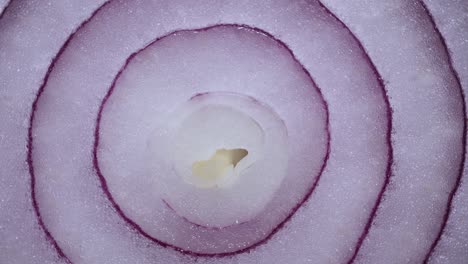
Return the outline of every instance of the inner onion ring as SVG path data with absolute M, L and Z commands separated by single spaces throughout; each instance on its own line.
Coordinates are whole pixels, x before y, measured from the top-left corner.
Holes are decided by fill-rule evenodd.
M 182 250 L 205 254 L 218 254 L 243 250 L 267 237 L 294 213 L 312 191 L 325 165 L 328 143 L 326 110 L 324 102 L 310 77 L 285 46 L 261 30 L 239 25 L 219 25 L 198 30 L 175 32 L 158 39 L 133 55 L 120 72 L 104 101 L 99 114 L 95 147 L 95 165 L 106 193 L 124 218 L 146 235 L 164 243 L 170 243 Z M 168 150 L 176 147 L 181 138 L 171 139 L 176 133 L 167 126 L 181 118 L 168 113 L 173 106 L 201 90 L 206 94 L 195 99 L 224 104 L 228 102 L 254 119 L 265 133 L 265 141 L 257 156 L 258 162 L 253 163 L 236 188 L 217 189 L 210 191 L 176 183 L 180 177 L 169 175 L 174 172 L 171 164 L 164 165 Z M 183 224 L 182 219 L 164 216 L 168 213 L 163 200 L 176 207 L 176 211 L 188 212 L 185 218 L 201 219 L 200 212 L 218 220 L 206 226 L 230 226 L 219 230 L 206 230 Z M 157 166 L 152 174 L 141 170 L 147 160 L 145 156 L 146 140 L 155 133 L 161 138 L 154 143 L 157 156 L 153 158 Z M 196 131 L 196 141 L 221 144 L 244 144 L 232 139 L 240 134 L 226 124 L 225 129 L 233 130 L 234 134 L 225 135 L 217 140 L 215 135 L 208 136 L 207 141 Z M 283 121 L 275 121 L 259 102 L 267 102 L 279 115 Z M 245 99 L 234 94 L 224 98 L 227 91 L 250 95 L 253 99 Z M 286 136 L 295 139 L 287 148 L 282 142 Z M 193 151 L 183 143 L 181 152 Z M 288 159 L 288 170 L 283 172 L 283 164 Z M 158 126 L 162 132 L 152 132 L 154 126 Z M 203 220 L 191 220 L 203 226 Z M 161 192 L 167 192 L 164 199 L 160 198 Z M 178 54 L 179 60 L 173 61 L 174 54 Z M 155 173 L 162 175 L 154 182 Z M 282 132 L 283 122 L 288 132 Z M 245 224 L 232 226 L 237 221 Z M 103 113 L 110 117 L 103 120 Z M 197 151 L 204 146 L 197 144 Z M 283 104 L 285 100 L 295 104 Z M 218 75 L 211 74 L 215 68 Z M 259 147 L 250 146 L 252 151 Z M 252 140 L 243 136 L 244 141 Z M 218 128 L 220 134 L 224 128 Z

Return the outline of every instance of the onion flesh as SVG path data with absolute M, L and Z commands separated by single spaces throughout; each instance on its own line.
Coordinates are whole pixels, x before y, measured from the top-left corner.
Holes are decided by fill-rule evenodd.
M 75 166 L 81 163 L 61 163 L 60 158 L 64 150 L 76 161 L 81 160 L 90 163 L 88 151 L 83 151 L 83 146 L 91 146 L 95 113 L 106 88 L 110 86 L 113 76 L 123 64 L 130 52 L 142 47 L 156 36 L 166 33 L 171 23 L 175 29 L 179 28 L 208 25 L 221 22 L 236 22 L 240 24 L 255 24 L 275 35 L 280 35 L 310 72 L 314 72 L 314 77 L 330 107 L 330 123 L 332 134 L 332 155 L 321 182 L 316 191 L 317 195 L 301 212 L 302 217 L 292 218 L 285 230 L 277 234 L 279 238 L 269 241 L 262 251 L 255 251 L 250 254 L 267 254 L 271 250 L 281 250 L 289 253 L 281 255 L 285 261 L 292 257 L 327 259 L 331 256 L 336 261 L 349 258 L 349 251 L 335 256 L 335 247 L 346 248 L 353 247 L 360 235 L 378 192 L 373 186 L 384 184 L 388 158 L 386 138 L 387 132 L 387 110 L 382 89 L 372 69 L 359 51 L 359 47 L 346 30 L 315 3 L 266 2 L 252 4 L 250 8 L 229 3 L 208 2 L 190 10 L 194 20 L 188 20 L 178 2 L 171 2 L 165 10 L 178 10 L 178 13 L 168 13 L 150 2 L 143 1 L 130 9 L 129 3 L 113 2 L 94 18 L 68 46 L 56 67 L 59 74 L 52 74 L 41 99 L 42 103 L 37 112 L 37 123 L 45 126 L 35 127 L 36 142 L 43 142 L 40 146 L 35 144 L 37 163 L 45 168 L 52 167 L 69 172 L 62 181 L 51 181 L 57 177 L 42 169 L 37 173 L 39 197 L 47 222 L 68 215 L 94 215 L 94 217 L 76 222 L 71 218 L 47 226 L 58 241 L 69 241 L 69 245 L 86 243 L 79 257 L 89 262 L 118 258 L 115 253 L 137 257 L 134 261 L 144 263 L 154 254 L 167 258 L 170 251 L 150 247 L 145 249 L 129 243 L 128 234 L 117 238 L 127 228 L 111 210 L 104 210 L 108 205 L 96 195 L 103 192 L 96 188 L 98 184 L 88 164 L 80 169 L 71 169 L 63 166 Z M 63 133 L 72 145 L 57 144 L 50 141 L 58 136 L 50 136 L 50 130 Z M 68 127 L 63 127 L 64 120 L 88 120 Z M 54 201 L 53 196 L 66 196 L 81 198 L 64 201 Z M 95 240 L 108 242 L 102 245 L 99 253 L 92 246 Z M 70 247 L 63 250 L 73 259 L 77 259 Z M 156 25 L 166 16 L 165 28 Z M 300 110 L 301 106 L 290 102 L 288 106 Z M 329 74 L 338 70 L 342 73 L 331 78 Z M 96 208 L 89 208 L 86 204 L 103 204 Z M 289 10 L 279 17 L 274 11 Z M 285 240 L 290 241 L 287 247 L 277 242 Z M 261 256 L 250 255 L 249 261 L 254 261 Z M 264 12 L 264 17 L 255 17 L 253 13 Z M 66 230 L 81 230 L 72 236 Z M 109 27 L 122 29 L 118 32 L 108 31 Z M 313 237 L 322 237 L 328 241 L 317 241 Z M 149 243 L 144 240 L 137 240 L 133 243 Z M 283 27 L 273 27 L 274 23 L 280 23 Z M 72 116 L 63 116 L 65 109 Z M 362 114 L 367 117 L 355 122 Z M 347 230 L 345 235 L 337 230 Z M 112 54 L 121 54 L 118 59 Z M 84 177 L 80 172 L 91 175 Z M 86 102 L 87 108 L 80 107 Z M 291 16 L 301 21 L 293 21 Z M 239 259 L 245 259 L 242 254 Z
M 393 134 L 394 157 L 392 181 L 388 187 L 383 202 L 357 258 L 361 263 L 375 263 L 382 261 L 398 263 L 423 261 L 435 238 L 442 222 L 449 193 L 460 173 L 459 169 L 465 147 L 462 142 L 464 118 L 463 103 L 457 81 L 447 65 L 448 59 L 428 17 L 422 5 L 416 2 L 393 0 L 381 4 L 371 1 L 352 2 L 332 1 L 323 1 L 345 21 L 363 43 L 386 82 L 394 117 Z M 433 32 L 430 39 L 425 32 Z
M 113 0 L 92 14 L 105 1 L 69 1 L 46 4 L 34 1 L 0 1 L 0 130 L 0 149 L 9 149 L 0 159 L 0 206 L 5 213 L 0 218 L 0 262 L 13 263 L 286 263 L 393 263 L 398 262 L 462 263 L 467 257 L 467 229 L 466 180 L 462 170 L 466 139 L 465 107 L 460 85 L 467 88 L 466 27 L 466 4 L 462 1 L 368 1 L 346 2 L 331 0 L 303 2 L 285 1 L 226 2 L 206 0 L 190 6 L 187 1 L 141 0 L 133 2 Z M 267 105 L 283 120 L 288 134 L 288 144 L 262 145 L 266 135 L 252 137 L 252 144 L 243 143 L 249 136 L 241 135 L 236 142 L 216 144 L 201 151 L 184 152 L 184 146 L 198 150 L 208 145 L 157 137 L 165 130 L 154 130 L 151 101 L 162 95 L 158 117 L 188 99 L 215 95 L 221 88 L 185 88 L 174 94 L 161 88 L 162 72 L 180 82 L 187 76 L 169 71 L 180 68 L 193 46 L 200 61 L 189 68 L 213 74 L 205 79 L 222 84 L 222 75 L 236 72 L 224 64 L 244 57 L 259 63 L 260 52 L 269 53 L 260 72 L 255 67 L 225 80 L 230 85 L 258 73 L 258 81 L 274 88 L 290 77 L 312 85 L 299 96 L 286 96 L 272 89 L 246 89 L 241 97 L 254 98 L 252 107 L 224 99 L 215 99 L 230 106 L 215 110 L 230 119 L 238 118 L 237 107 L 248 114 Z M 247 199 L 216 199 L 220 195 L 203 196 L 214 187 L 233 194 L 244 175 L 232 175 L 242 170 L 261 160 L 265 145 L 271 147 L 270 153 L 289 156 L 286 174 L 280 173 L 285 164 L 269 160 L 280 168 L 270 184 L 258 189 L 260 195 L 256 198 L 252 182 L 237 190 Z M 194 183 L 190 170 L 195 160 L 209 162 L 216 151 L 243 149 L 248 153 L 239 163 L 233 161 L 228 174 L 219 176 L 232 180 Z M 245 41 L 214 44 L 213 39 L 199 33 L 199 44 L 189 44 L 191 30 L 216 26 L 221 24 L 230 27 L 249 28 L 271 42 Z M 160 178 L 145 186 L 140 180 L 127 181 L 136 171 L 155 175 L 163 169 L 150 167 L 166 158 L 167 153 L 179 178 L 168 186 L 178 191 L 188 184 L 187 192 L 162 191 L 164 197 L 152 196 L 151 191 L 158 190 Z M 144 82 L 154 85 L 154 90 L 128 101 L 131 90 Z M 156 38 L 165 37 L 154 45 L 160 53 L 152 66 L 151 54 L 141 50 Z M 209 63 L 210 55 L 241 53 L 220 63 Z M 208 116 L 204 112 L 186 130 L 185 139 L 197 133 L 196 123 Z M 257 136 L 255 126 L 239 119 L 244 132 Z M 290 54 L 292 61 L 276 73 L 272 69 Z M 280 122 L 270 121 L 279 136 L 284 139 Z M 181 124 L 178 111 L 176 115 L 163 120 Z M 143 70 L 149 65 L 161 75 L 151 78 L 152 72 Z M 131 63 L 142 64 L 129 74 Z M 130 87 L 120 85 L 126 80 L 132 80 Z M 233 212 L 220 215 L 228 206 Z M 223 36 L 211 30 L 211 37 Z M 248 62 L 237 68 L 247 70 Z M 215 139 L 222 129 L 210 135 Z

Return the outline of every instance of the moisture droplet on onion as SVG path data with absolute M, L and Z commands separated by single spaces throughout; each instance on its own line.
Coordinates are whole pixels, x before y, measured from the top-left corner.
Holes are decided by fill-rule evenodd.
M 468 257 L 466 214 L 466 185 L 462 178 L 466 146 L 465 99 L 461 84 L 466 88 L 467 76 L 462 72 L 467 23 L 463 0 L 449 2 L 436 0 L 418 1 L 394 0 L 382 2 L 368 1 L 226 1 L 204 0 L 199 2 L 154 0 L 65 1 L 55 2 L 0 0 L 0 132 L 0 146 L 3 151 L 0 161 L 0 218 L 0 263 L 348 263 L 462 263 Z

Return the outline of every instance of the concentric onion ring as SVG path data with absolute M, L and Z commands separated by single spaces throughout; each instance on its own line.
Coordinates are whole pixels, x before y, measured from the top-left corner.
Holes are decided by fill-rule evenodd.
M 185 263 L 193 260 L 186 257 L 188 250 L 179 253 L 159 247 L 130 227 L 118 214 L 103 194 L 92 167 L 91 147 L 94 122 L 99 102 L 127 56 L 146 45 L 151 39 L 177 29 L 197 28 L 224 23 L 248 24 L 261 29 L 283 42 L 320 87 L 329 107 L 330 139 L 330 154 L 326 167 L 314 193 L 283 226 L 260 247 L 250 248 L 248 253 L 215 260 L 224 263 L 257 263 L 261 260 L 271 263 L 331 262 L 336 263 L 358 261 L 362 263 L 440 261 L 448 258 L 430 258 L 443 232 L 456 190 L 460 186 L 462 173 L 457 164 L 463 168 L 466 129 L 463 93 L 447 49 L 432 16 L 427 14 L 425 5 L 400 1 L 374 5 L 368 1 L 336 4 L 331 1 L 324 1 L 337 17 L 318 2 L 222 3 L 208 1 L 190 9 L 185 9 L 184 3 L 142 0 L 134 3 L 111 1 L 92 15 L 65 43 L 51 64 L 33 106 L 29 129 L 28 160 L 32 178 L 32 203 L 39 219 L 39 224 L 64 260 L 75 263 Z M 10 52 L 1 54 L 9 64 L 0 74 L 6 77 L 7 93 L 2 94 L 2 100 L 12 99 L 0 113 L 11 113 L 3 110 L 14 109 L 27 89 L 14 93 L 15 82 L 22 83 L 11 69 L 21 71 L 8 58 L 18 58 L 18 53 Z M 15 32 L 2 27 L 14 24 L 14 16 L 21 6 L 14 0 L 0 20 L 0 29 L 7 37 Z M 14 139 L 21 126 L 14 123 L 15 118 L 28 117 L 28 111 L 21 110 L 6 122 L 6 139 Z M 29 256 L 20 256 L 17 251 L 0 248 L 0 252 L 5 252 L 9 263 L 35 263 Z M 16 165 L 7 167 L 20 179 L 2 181 L 1 190 L 7 190 L 5 186 L 21 186 L 24 170 Z M 14 47 L 16 39 L 0 38 L 0 49 Z M 27 202 L 14 205 L 19 208 L 13 217 L 26 214 Z M 13 161 L 25 153 L 19 149 L 1 161 Z M 54 53 L 53 48 L 35 62 L 48 61 Z M 463 259 L 463 250 L 458 253 L 441 253 L 455 259 Z M 40 259 L 53 260 L 53 251 L 45 250 Z M 65 40 L 63 32 L 70 32 L 72 27 L 64 26 L 56 36 Z M 370 16 L 359 16 L 361 6 L 371 9 Z M 396 28 L 410 28 L 412 39 Z M 9 239 L 16 234 L 25 237 L 21 231 L 7 232 Z M 29 80 L 41 80 L 40 74 L 32 74 Z M 40 242 L 34 252 L 40 248 L 47 249 L 47 244 Z M 97 7 L 94 3 L 82 12 L 86 13 Z M 420 74 L 418 67 L 426 68 L 429 74 Z M 22 243 L 9 240 L 12 249 Z M 200 262 L 213 263 L 209 258 L 198 258 Z M 412 244 L 403 233 L 419 242 Z M 34 230 L 33 223 L 21 229 Z M 416 94 L 405 88 L 410 83 Z M 37 87 L 30 81 L 29 85 L 34 92 Z M 390 181 L 390 168 L 393 160 L 393 173 Z M 6 144 L 21 144 L 18 139 Z M 395 16 L 390 5 L 400 14 Z M 457 228 L 467 229 L 461 222 Z M 392 119 L 389 102 L 394 110 Z M 382 79 L 388 82 L 384 90 Z M 20 230 L 19 224 L 10 230 Z M 441 250 L 450 252 L 450 247 Z
M 275 71 L 279 67 L 285 72 L 291 63 L 281 63 L 282 57 L 294 58 L 285 44 L 275 39 L 266 41 L 264 36 L 272 37 L 261 30 L 241 25 L 217 25 L 213 27 L 184 31 L 177 31 L 156 39 L 142 49 L 132 54 L 118 74 L 100 107 L 94 147 L 95 166 L 106 193 L 123 218 L 144 235 L 157 243 L 196 255 L 218 255 L 227 254 L 244 251 L 262 243 L 269 237 L 280 229 L 312 192 L 318 181 L 328 159 L 329 145 L 328 118 L 326 114 L 326 104 L 313 82 L 302 66 L 297 64 L 284 80 L 263 78 L 261 83 L 255 84 L 255 79 L 265 71 Z M 314 139 L 309 143 L 305 137 L 298 146 L 290 142 L 290 164 L 309 164 L 314 167 L 306 169 L 290 166 L 279 192 L 283 201 L 279 199 L 272 199 L 260 215 L 251 220 L 236 220 L 244 224 L 219 229 L 207 230 L 203 228 L 194 231 L 194 226 L 188 226 L 187 230 L 181 231 L 185 227 L 179 219 L 155 220 L 168 218 L 159 215 L 169 203 L 160 197 L 159 209 L 148 208 L 142 214 L 133 209 L 136 205 L 151 204 L 158 200 L 158 196 L 146 197 L 157 190 L 151 182 L 154 175 L 140 172 L 141 164 L 130 170 L 133 164 L 140 164 L 137 160 L 144 160 L 144 141 L 139 141 L 143 136 L 134 137 L 135 130 L 142 134 L 151 134 L 152 126 L 140 121 L 145 112 L 149 117 L 147 122 L 151 122 L 152 116 L 157 117 L 158 123 L 168 108 L 199 92 L 200 87 L 204 88 L 204 94 L 197 96 L 196 100 L 221 100 L 219 93 L 228 91 L 243 94 L 252 93 L 253 105 L 260 101 L 269 103 L 285 120 L 288 136 L 297 137 L 304 135 L 314 135 Z M 191 48 L 188 44 L 176 44 L 188 40 L 206 44 L 212 42 L 209 53 L 214 54 L 206 64 L 210 67 L 221 67 L 225 61 L 230 61 L 228 69 L 221 74 L 223 81 L 208 77 L 209 69 L 195 69 L 200 53 L 208 60 L 204 49 Z M 269 52 L 257 55 L 267 59 L 271 51 L 278 54 L 274 61 L 262 61 L 263 69 L 249 77 L 250 66 L 257 66 L 248 62 L 255 54 L 247 53 L 250 41 L 255 44 L 255 49 L 261 48 Z M 184 65 L 174 62 L 173 69 L 167 70 L 173 54 L 189 48 L 191 53 L 183 57 Z M 217 247 L 230 245 L 227 252 L 210 253 L 211 248 L 197 249 L 202 244 L 211 245 L 217 243 Z M 106 112 L 119 118 L 104 123 L 107 128 L 103 132 L 101 126 L 104 106 L 108 104 Z M 308 107 L 283 109 L 281 102 L 288 97 L 302 106 Z M 99 156 L 108 162 L 107 175 L 120 178 L 113 182 L 106 178 L 99 161 Z M 186 69 L 190 69 L 190 74 L 180 74 L 181 84 L 176 84 L 172 80 L 170 86 L 164 88 L 164 83 Z M 248 238 L 254 228 L 261 237 L 251 243 L 241 240 L 243 234 Z M 142 85 L 139 78 L 152 74 L 155 81 Z M 198 238 L 191 244 L 187 244 L 182 248 L 170 243 L 190 243 L 187 233 Z M 239 85 L 233 84 L 239 75 L 246 76 L 250 81 Z M 171 168 L 158 167 L 154 174 L 169 174 Z M 127 214 L 121 205 L 134 199 L 132 208 L 127 206 Z M 163 152 L 162 145 L 168 138 L 163 138 L 158 144 L 157 152 Z M 169 237 L 161 241 L 158 237 L 170 233 L 174 242 L 169 242 Z M 150 219 L 142 229 L 138 219 Z M 157 232 L 162 226 L 173 229 L 169 232 Z M 268 180 L 260 185 L 267 185 L 271 180 L 273 172 L 268 172 Z M 281 143 L 276 139 L 265 143 L 273 146 Z M 155 83 L 162 86 L 153 96 Z M 258 194 L 254 194 L 247 201 L 250 205 Z M 270 129 L 279 129 L 277 125 L 269 124 Z M 141 173 L 136 184 L 133 176 Z M 97 144 L 102 144 L 111 150 L 104 150 Z M 139 69 L 126 74 L 131 67 Z M 186 87 L 198 83 L 192 90 Z M 178 235 L 182 236 L 179 241 L 173 239 Z M 229 50 L 227 57 L 218 54 L 226 54 L 225 49 Z M 274 225 L 269 218 L 279 222 Z M 297 78 L 303 78 L 301 82 L 293 80 Z M 234 210 L 222 206 L 222 210 Z M 155 182 L 160 186 L 163 179 Z M 153 61 L 155 66 L 146 66 Z M 131 105 L 140 105 L 138 110 Z M 110 139 L 106 141 L 105 135 L 109 135 Z M 135 185 L 133 191 L 126 191 Z M 150 210 L 154 210 L 150 215 L 146 212 Z M 233 37 L 241 39 L 238 43 Z M 276 65 L 270 69 L 267 65 Z M 127 115 L 127 121 L 121 121 Z M 268 154 L 275 150 L 266 150 Z M 308 151 L 312 152 L 308 155 L 303 154 Z M 127 215 L 133 214 L 133 220 Z M 112 185 L 117 191 L 112 192 Z M 269 228 L 263 232 L 262 227 Z M 319 120 L 312 122 L 306 119 Z M 261 171 L 253 173 L 260 175 Z M 252 192 L 261 187 L 257 186 Z M 178 192 L 173 190 L 169 194 Z M 283 209 L 285 203 L 289 205 Z M 131 78 L 138 79 L 132 82 Z M 160 97 L 163 92 L 166 96 Z M 289 110 L 292 116 L 288 116 Z M 291 80 L 286 81 L 289 76 Z

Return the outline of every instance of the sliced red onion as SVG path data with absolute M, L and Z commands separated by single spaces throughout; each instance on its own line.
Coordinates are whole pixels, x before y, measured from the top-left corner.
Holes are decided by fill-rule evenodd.
M 434 31 L 430 18 L 420 3 L 394 0 L 381 4 L 370 1 L 339 3 L 332 1 L 326 1 L 343 19 L 363 42 L 386 81 L 394 118 L 394 153 L 393 176 L 372 227 L 357 257 L 358 261 L 364 263 L 376 263 L 380 261 L 396 263 L 412 262 L 422 262 L 436 237 L 442 222 L 449 192 L 460 174 L 460 165 L 464 157 L 464 124 L 463 99 L 456 79 L 447 64 L 448 60 L 441 43 Z
M 67 1 L 48 4 L 14 0 L 0 7 L 0 82 L 7 89 L 0 89 L 1 148 L 11 150 L 0 159 L 0 189 L 0 207 L 8 213 L 0 217 L 0 262 L 13 263 L 287 263 L 393 263 L 420 262 L 455 263 L 465 261 L 465 190 L 462 179 L 466 130 L 464 98 L 460 85 L 463 81 L 463 48 L 463 16 L 453 25 L 453 14 L 463 14 L 463 8 L 433 0 L 427 2 L 396 0 L 382 2 L 302 1 L 265 1 L 233 2 L 206 0 L 199 2 L 152 0 L 125 1 L 112 0 L 91 15 L 104 1 Z
M 274 31 L 273 27 L 267 27 L 276 35 L 280 35 L 308 61 L 306 65 L 316 72 L 316 80 L 333 89 L 324 89 L 330 99 L 329 104 L 335 106 L 331 114 L 331 126 L 337 130 L 333 140 L 338 144 L 333 153 L 323 182 L 317 192 L 329 192 L 324 195 L 317 195 L 317 202 L 308 205 L 308 214 L 303 213 L 303 218 L 295 218 L 287 232 L 282 232 L 275 241 L 290 240 L 289 247 L 275 245 L 274 240 L 265 246 L 290 250 L 292 254 L 308 254 L 312 256 L 324 251 L 335 252 L 337 246 L 349 248 L 357 241 L 378 191 L 369 191 L 369 187 L 383 182 L 386 176 L 387 147 L 386 140 L 387 108 L 381 108 L 385 103 L 382 91 L 372 69 L 363 58 L 364 54 L 353 50 L 359 47 L 345 29 L 317 5 L 305 6 L 298 3 L 281 17 L 271 17 L 271 21 L 298 24 L 289 17 L 304 18 L 317 17 L 317 21 L 305 20 L 297 33 L 286 31 L 289 35 Z M 155 33 L 141 33 L 142 25 L 153 25 L 151 21 L 145 18 L 145 24 L 136 24 L 135 19 L 148 16 L 139 12 L 153 13 L 160 10 L 149 5 L 125 13 L 118 8 L 128 10 L 129 6 L 112 3 L 97 16 L 110 17 L 106 12 L 120 14 L 119 19 L 110 21 L 96 18 L 72 41 L 56 66 L 60 74 L 52 74 L 42 95 L 35 116 L 35 124 L 41 124 L 48 119 L 48 126 L 34 126 L 36 135 L 33 158 L 42 168 L 35 169 L 38 185 L 38 201 L 43 209 L 45 223 L 62 215 L 89 215 L 87 204 L 96 204 L 97 183 L 95 177 L 83 177 L 79 172 L 86 172 L 91 166 L 89 152 L 83 150 L 84 146 L 92 146 L 92 130 L 100 98 L 95 96 L 100 89 L 102 95 L 110 84 L 112 73 L 117 71 L 130 50 L 130 45 L 144 35 L 155 36 L 160 29 L 156 27 L 148 28 Z M 83 259 L 98 261 L 108 258 L 106 251 L 115 253 L 115 247 L 120 248 L 119 253 L 125 255 L 127 251 L 136 252 L 139 248 L 124 242 L 132 240 L 123 238 L 109 238 L 110 233 L 115 235 L 123 233 L 106 229 L 112 227 L 122 229 L 118 219 L 112 220 L 111 212 L 99 211 L 92 213 L 94 217 L 77 222 L 66 219 L 48 226 L 51 233 L 58 241 L 68 241 L 68 245 L 85 243 L 91 246 L 96 238 L 109 240 L 98 253 L 92 248 L 86 248 L 81 253 Z M 324 232 L 341 229 L 339 223 L 331 219 L 352 219 L 357 228 L 349 228 L 350 236 L 323 236 Z M 205 19 L 213 18 L 218 21 L 219 10 L 224 10 L 223 14 L 236 14 L 235 6 L 225 5 L 203 9 Z M 68 173 L 62 178 L 52 181 L 55 176 L 46 170 L 52 163 Z M 112 22 L 112 26 L 128 30 L 123 39 L 119 35 L 115 36 L 108 31 L 107 22 Z M 65 150 L 76 161 L 66 164 L 59 161 Z M 320 243 L 313 238 L 321 235 L 330 240 L 328 249 L 322 247 L 324 240 Z M 80 130 L 72 126 L 64 130 L 64 120 L 76 120 Z M 308 226 L 299 238 L 296 229 L 305 229 L 297 219 L 315 219 L 302 224 Z M 75 197 L 79 199 L 57 201 L 49 198 L 57 195 Z M 255 23 L 240 16 L 238 24 L 260 24 L 266 17 Z M 362 116 L 365 112 L 366 119 L 361 122 L 351 122 L 353 115 Z M 331 79 L 329 73 L 338 69 L 345 74 Z M 77 257 L 70 248 L 63 248 L 73 261 Z M 353 177 L 343 177 L 343 170 L 349 173 L 360 175 L 360 179 Z M 368 201 L 367 210 L 355 211 L 354 206 L 361 207 Z M 297 36 L 303 36 L 306 43 L 315 45 L 301 45 Z M 301 109 L 300 105 L 285 101 L 287 106 Z M 73 237 L 65 230 L 82 230 Z M 344 252 L 334 258 L 345 259 L 350 254 Z M 335 193 L 326 190 L 328 185 L 335 185 Z M 124 58 L 118 60 L 111 54 L 123 54 Z M 375 127 L 377 119 L 382 123 L 382 130 Z M 289 187 L 294 190 L 303 185 L 298 183 Z M 60 138 L 65 138 L 73 145 L 66 145 Z M 94 93 L 89 93 L 89 89 L 79 89 L 93 86 Z M 354 186 L 344 197 L 344 189 Z M 170 13 L 169 22 L 178 18 Z M 150 252 L 162 253 L 151 247 Z M 375 182 L 363 181 L 363 176 Z M 93 225 L 92 233 L 85 229 Z M 277 4 L 279 9 L 285 9 L 284 5 Z M 350 133 L 358 135 L 349 139 Z M 214 12 L 211 16 L 206 15 L 208 11 Z M 332 254 L 323 254 L 324 259 Z M 307 250 L 301 248 L 296 245 L 303 245 Z M 149 256 L 147 252 L 139 257 Z M 86 102 L 87 108 L 80 107 Z M 358 148 L 366 151 L 355 152 Z M 342 54 L 334 54 L 337 49 Z M 85 79 L 77 74 L 85 74 Z M 358 106 L 353 103 L 363 101 Z M 136 228 L 144 236 L 143 230 Z M 50 131 L 58 132 L 51 136 Z M 102 223 L 115 223 L 110 226 Z M 116 42 L 114 36 L 122 41 Z M 74 213 L 66 212 L 72 208 Z M 102 212 L 100 216 L 94 215 L 98 212 Z M 270 2 L 270 8 L 276 7 Z M 340 211 L 340 217 L 334 214 Z M 120 20 L 123 25 L 116 25 Z M 92 44 L 87 39 L 94 39 Z M 87 161 L 82 166 L 80 161 Z M 316 48 L 315 52 L 307 51 Z
M 428 10 L 432 15 L 437 27 L 447 45 L 448 52 L 451 54 L 451 60 L 465 93 L 468 86 L 468 54 L 466 51 L 468 48 L 468 43 L 466 40 L 466 33 L 468 29 L 468 20 L 467 13 L 468 7 L 465 1 L 449 1 L 451 2 L 433 0 L 425 1 Z M 450 194 L 452 200 L 447 212 L 448 219 L 445 227 L 440 234 L 440 241 L 432 246 L 437 246 L 430 257 L 430 263 L 462 263 L 468 259 L 468 203 L 467 176 L 466 167 L 460 180 L 459 185 L 454 188 Z
M 31 177 L 26 164 L 27 154 L 28 121 L 35 95 L 42 81 L 53 58 L 69 35 L 104 1 L 62 1 L 53 5 L 45 5 L 41 2 L 35 1 L 10 1 L 0 20 L 0 120 L 0 148 L 2 154 L 0 160 L 0 227 L 0 263 L 53 263 L 57 261 L 57 251 L 52 242 L 40 227 L 41 223 L 36 216 L 32 202 L 30 185 Z M 57 14 L 67 14 L 58 19 Z
M 100 171 L 116 203 L 129 218 L 154 238 L 187 250 L 203 253 L 225 253 L 246 248 L 269 235 L 307 195 L 324 165 L 327 149 L 327 118 L 323 101 L 310 78 L 285 48 L 256 30 L 244 27 L 226 25 L 195 31 L 179 32 L 159 40 L 135 56 L 120 75 L 106 103 L 99 132 L 98 158 Z M 187 184 L 187 176 L 192 174 L 192 164 L 200 159 L 206 159 L 219 148 L 232 149 L 238 147 L 248 150 L 246 168 L 234 183 L 207 189 Z M 167 205 L 189 222 L 202 226 L 220 228 L 224 230 L 194 230 L 194 225 L 185 227 L 179 221 L 163 216 L 174 212 L 163 210 Z M 286 106 L 283 101 L 293 101 L 297 106 Z M 298 139 L 288 143 L 287 137 Z M 149 163 L 150 171 L 142 170 Z M 178 56 L 181 60 L 173 61 L 174 56 Z M 142 222 L 138 219 L 149 219 Z

